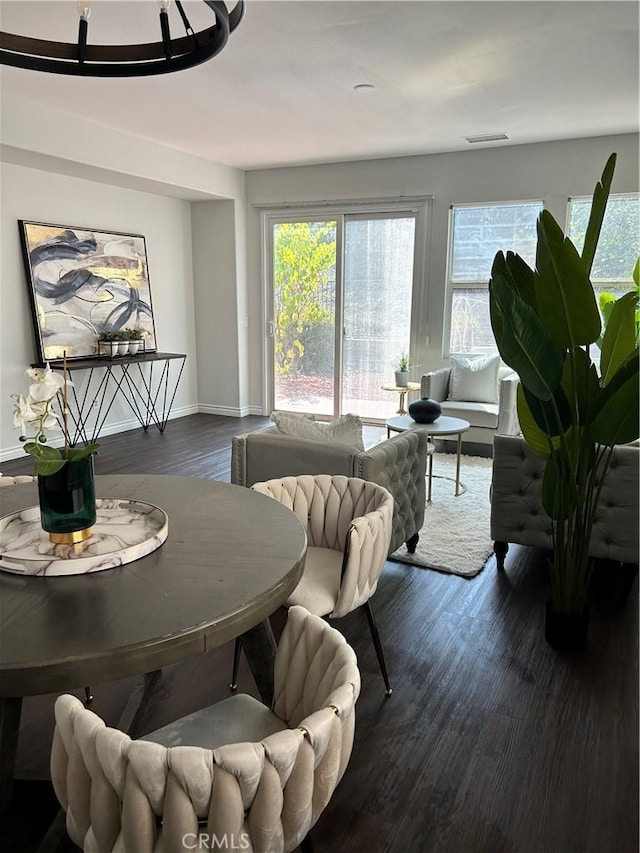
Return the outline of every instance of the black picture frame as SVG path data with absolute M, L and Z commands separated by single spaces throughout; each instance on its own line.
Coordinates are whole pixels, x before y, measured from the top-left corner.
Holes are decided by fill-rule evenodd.
M 24 220 L 18 220 L 35 336 L 37 355 L 39 363 L 61 361 L 65 356 L 68 360 L 93 357 L 99 355 L 98 338 L 100 332 L 134 328 L 143 332 L 146 353 L 157 351 L 145 236 L 137 234 Z

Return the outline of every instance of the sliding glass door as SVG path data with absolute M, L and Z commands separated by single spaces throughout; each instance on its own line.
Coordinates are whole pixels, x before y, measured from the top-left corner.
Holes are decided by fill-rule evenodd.
M 303 412 L 326 418 L 349 412 L 371 419 L 388 417 L 391 397 L 380 387 L 393 381 L 394 360 L 410 349 L 416 254 L 416 212 L 341 213 L 330 217 L 270 218 L 268 233 L 270 268 L 268 295 L 268 326 L 270 337 L 270 407 L 280 410 Z
M 352 412 L 368 418 L 388 417 L 390 396 L 381 390 L 381 385 L 393 382 L 395 361 L 402 352 L 409 352 L 413 282 L 415 227 L 415 217 L 345 217 L 344 231 L 343 344 L 341 366 L 341 413 Z

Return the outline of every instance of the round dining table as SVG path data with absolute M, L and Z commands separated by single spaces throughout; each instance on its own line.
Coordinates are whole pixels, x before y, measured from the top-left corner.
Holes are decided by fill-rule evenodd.
M 102 571 L 64 576 L 27 576 L 0 571 L 0 799 L 5 806 L 14 772 L 22 697 L 69 690 L 151 672 L 240 637 L 263 700 L 269 701 L 272 689 L 273 637 L 265 620 L 289 597 L 302 576 L 306 551 L 306 534 L 295 514 L 276 501 L 242 487 L 200 478 L 154 475 L 111 475 L 96 478 L 97 497 L 147 502 L 161 508 L 168 518 L 168 539 L 155 551 L 133 562 Z M 37 488 L 34 483 L 0 489 L 1 515 L 38 504 Z

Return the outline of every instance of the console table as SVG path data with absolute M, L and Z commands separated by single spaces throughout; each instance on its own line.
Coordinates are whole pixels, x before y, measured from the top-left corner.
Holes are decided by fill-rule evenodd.
M 92 443 L 98 438 L 115 400 L 119 397 L 126 401 L 140 424 L 146 431 L 153 423 L 160 432 L 164 432 L 186 361 L 186 354 L 154 352 L 148 352 L 140 354 L 109 357 L 95 357 L 67 360 L 67 369 L 70 373 L 83 370 L 89 372 L 83 390 L 79 391 L 75 383 L 71 386 L 68 404 L 70 420 L 69 431 L 72 444 L 80 442 Z M 52 370 L 63 370 L 62 361 L 53 361 L 49 363 Z M 42 368 L 45 364 L 35 364 L 31 366 Z

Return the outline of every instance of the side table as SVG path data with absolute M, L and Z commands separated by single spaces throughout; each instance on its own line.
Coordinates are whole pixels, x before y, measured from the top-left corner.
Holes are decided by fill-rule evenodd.
M 420 383 L 414 382 L 408 382 L 406 386 L 398 386 L 394 384 L 385 384 L 381 386 L 384 391 L 394 391 L 399 393 L 399 407 L 397 414 L 401 416 L 406 415 L 407 411 L 405 407 L 405 399 L 408 392 L 419 391 L 421 386 Z
M 396 417 L 386 420 L 387 438 L 391 432 L 401 432 L 412 429 L 419 429 L 428 433 L 428 438 L 450 435 L 457 435 L 456 488 L 455 495 L 459 496 L 461 492 L 460 472 L 461 458 L 462 434 L 470 429 L 470 423 L 465 420 L 453 417 L 441 416 L 430 424 L 418 424 L 408 415 Z M 429 456 L 428 479 L 428 492 L 427 501 L 431 503 L 433 468 L 433 452 Z

